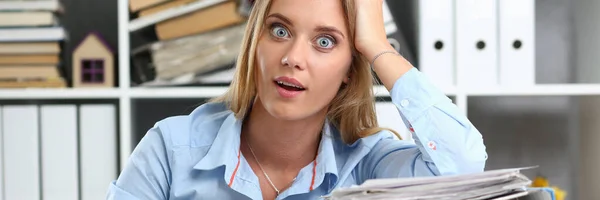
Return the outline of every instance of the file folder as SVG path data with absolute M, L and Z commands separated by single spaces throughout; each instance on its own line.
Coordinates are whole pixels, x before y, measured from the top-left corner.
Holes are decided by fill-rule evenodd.
M 2 105 L 0 105 L 0 163 L 5 163 L 3 156 L 4 143 L 3 138 L 3 121 L 2 116 L 3 118 L 2 109 Z M 4 200 L 4 177 L 3 175 L 4 171 L 3 166 L 4 165 L 0 164 L 0 200 Z
M 110 104 L 88 104 L 79 106 L 79 126 L 80 158 L 81 179 L 80 183 L 81 197 L 82 200 L 96 200 L 105 199 L 108 183 L 117 178 L 118 173 L 117 156 L 116 109 L 114 105 Z
M 455 86 L 456 75 L 455 70 L 455 65 L 454 19 L 454 0 L 420 0 L 418 3 L 418 56 L 419 70 L 425 74 L 432 82 L 435 85 L 439 87 Z
M 498 58 L 497 9 L 497 0 L 456 0 L 456 59 L 456 63 L 459 69 L 458 84 L 465 87 L 482 87 L 498 85 Z
M 40 109 L 41 118 L 41 136 L 42 188 L 43 199 L 79 200 L 78 152 L 77 129 L 77 110 L 75 105 L 42 105 Z
M 34 105 L 4 105 L 2 108 L 3 141 L 4 177 L 4 198 L 8 200 L 18 199 L 19 200 L 40 200 L 40 174 L 39 151 L 39 132 L 38 107 Z
M 535 85 L 535 0 L 498 0 L 499 24 L 499 62 L 500 84 L 505 85 Z

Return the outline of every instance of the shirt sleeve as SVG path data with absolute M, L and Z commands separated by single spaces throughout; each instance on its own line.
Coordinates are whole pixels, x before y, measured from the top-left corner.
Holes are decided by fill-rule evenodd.
M 168 199 L 170 187 L 171 177 L 168 152 L 169 146 L 169 142 L 165 142 L 168 138 L 160 130 L 156 125 L 154 128 L 150 129 L 133 151 L 126 166 L 122 171 L 117 180 L 110 183 L 106 199 L 112 200 L 151 200 Z
M 375 144 L 365 159 L 364 168 L 368 170 L 367 179 L 374 178 L 404 177 L 434 175 L 448 175 L 477 172 L 483 171 L 487 157 L 485 146 L 481 134 L 451 100 L 441 91 L 437 88 L 417 69 L 413 68 L 396 81 L 390 93 L 392 101 L 397 108 L 405 124 L 410 131 L 414 140 L 414 143 L 388 138 L 381 140 Z

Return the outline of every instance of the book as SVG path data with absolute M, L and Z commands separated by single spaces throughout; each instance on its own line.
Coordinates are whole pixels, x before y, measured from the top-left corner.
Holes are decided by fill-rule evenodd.
M 62 78 L 32 78 L 34 79 L 18 80 L 13 80 L 3 81 L 5 80 L 0 81 L 0 88 L 64 88 L 66 87 L 66 83 L 64 79 Z
M 0 65 L 19 65 L 40 64 L 49 64 L 56 65 L 60 62 L 60 58 L 59 55 L 0 55 Z
M 59 42 L 10 42 L 8 43 L 0 43 L 0 55 L 7 55 L 28 54 L 58 54 L 61 52 L 61 48 Z
M 159 4 L 139 11 L 138 15 L 139 17 L 143 17 L 151 15 L 179 7 L 198 1 L 199 0 L 175 0 L 171 1 L 168 1 L 162 4 Z
M 229 1 L 200 10 L 191 13 L 183 16 L 181 16 L 156 24 L 155 28 L 156 34 L 159 40 L 167 40 L 192 35 L 204 33 L 230 26 L 244 22 L 245 18 L 238 13 L 237 4 L 233 1 Z
M 195 11 L 203 9 L 221 3 L 228 1 L 226 0 L 200 0 L 202 1 L 197 1 L 184 6 L 180 6 L 172 9 L 170 9 L 150 15 L 132 20 L 130 22 L 128 28 L 130 32 L 134 32 L 156 24 L 163 21 L 173 18 L 181 16 L 186 15 Z
M 57 0 L 45 0 L 41 1 L 0 1 L 0 11 L 16 11 L 29 10 L 46 11 L 61 12 L 62 7 L 59 1 Z
M 21 65 L 23 66 L 14 65 L 4 66 L 0 65 L 0 80 L 9 79 L 18 79 L 35 78 L 39 78 L 43 77 L 48 78 L 57 78 L 61 77 L 60 73 L 57 66 L 53 65 Z
M 130 0 L 129 3 L 130 11 L 132 12 L 136 12 L 148 7 L 152 7 L 151 6 L 163 3 L 170 1 L 171 0 Z
M 19 12 L 0 12 L 0 27 L 16 27 L 37 26 L 50 26 L 56 24 L 55 18 L 53 13 L 49 11 L 23 11 Z
M 65 39 L 66 35 L 65 30 L 61 27 L 56 26 L 52 27 L 30 27 L 18 28 L 0 29 L 0 42 L 21 42 L 42 41 L 59 41 Z

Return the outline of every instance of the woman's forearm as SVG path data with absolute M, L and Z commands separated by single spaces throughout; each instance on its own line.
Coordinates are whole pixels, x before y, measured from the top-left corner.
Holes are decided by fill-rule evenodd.
M 369 56 L 372 67 L 375 72 L 388 91 L 392 91 L 391 90 L 394 84 L 398 79 L 412 68 L 413 68 L 412 64 L 403 57 L 395 52 L 395 50 L 390 46 L 386 48 L 381 48 L 378 53 L 368 53 L 370 54 L 365 56 Z M 395 53 L 389 53 L 393 51 Z

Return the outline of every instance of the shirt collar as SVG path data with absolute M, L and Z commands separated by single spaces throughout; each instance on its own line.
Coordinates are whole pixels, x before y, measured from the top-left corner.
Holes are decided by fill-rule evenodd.
M 338 170 L 334 148 L 336 141 L 340 141 L 340 136 L 337 132 L 332 126 L 327 119 L 323 129 L 322 138 L 320 142 L 318 153 L 316 160 L 317 161 L 315 183 L 315 188 L 321 185 L 324 181 L 325 177 L 329 175 L 328 187 L 333 187 L 337 181 L 338 175 Z
M 218 167 L 225 165 L 225 181 L 229 184 L 231 180 L 229 177 L 233 177 L 235 170 L 238 166 L 240 157 L 240 140 L 242 121 L 237 119 L 232 112 L 224 121 L 219 129 L 213 142 L 207 153 L 193 168 L 199 170 L 212 170 Z M 316 170 L 314 182 L 314 189 L 320 186 L 328 175 L 328 188 L 332 188 L 336 184 L 338 177 L 338 170 L 334 148 L 334 144 L 336 144 L 336 140 L 340 140 L 340 135 L 334 127 L 326 119 L 324 126 L 316 160 Z M 309 185 L 306 185 L 306 193 L 309 189 Z
M 237 119 L 232 112 L 224 121 L 219 129 L 213 142 L 207 153 L 193 168 L 199 170 L 212 170 L 218 167 L 225 165 L 225 180 L 229 185 L 230 179 L 226 177 L 231 177 L 235 170 L 238 164 L 240 153 L 239 149 L 240 145 L 240 138 L 242 121 Z

